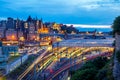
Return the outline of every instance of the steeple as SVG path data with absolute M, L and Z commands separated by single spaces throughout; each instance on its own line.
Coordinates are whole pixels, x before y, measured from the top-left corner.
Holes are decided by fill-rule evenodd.
M 32 20 L 31 16 L 29 15 L 28 19 L 27 17 L 27 22 L 31 22 Z

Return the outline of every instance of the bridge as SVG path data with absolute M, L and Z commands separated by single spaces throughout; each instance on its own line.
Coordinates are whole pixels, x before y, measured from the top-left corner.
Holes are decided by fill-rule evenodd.
M 89 36 L 93 36 L 91 34 L 87 35 L 89 34 L 63 34 L 55 33 L 52 33 L 48 34 L 41 34 L 39 35 L 40 37 L 41 38 L 49 36 L 52 37 L 60 37 L 66 39 L 79 38 L 83 38 Z M 109 35 L 108 35 L 104 35 L 104 37 L 113 37 Z
M 108 39 L 74 39 L 68 40 L 64 40 L 60 42 L 57 42 L 52 45 L 53 48 L 58 47 L 113 47 L 114 38 L 110 38 Z

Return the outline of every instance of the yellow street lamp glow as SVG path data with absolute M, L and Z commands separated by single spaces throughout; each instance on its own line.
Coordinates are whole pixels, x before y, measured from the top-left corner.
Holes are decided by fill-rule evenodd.
M 6 44 L 9 46 L 10 46 L 10 44 Z
M 40 39 L 38 35 L 37 38 L 38 41 Z
M 25 40 L 24 37 L 20 37 L 20 40 L 23 41 Z

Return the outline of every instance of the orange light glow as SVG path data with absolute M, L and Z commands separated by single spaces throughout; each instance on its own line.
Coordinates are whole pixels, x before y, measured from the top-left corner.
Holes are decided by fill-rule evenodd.
M 16 40 L 16 39 L 15 35 L 12 35 L 11 38 L 11 40 Z

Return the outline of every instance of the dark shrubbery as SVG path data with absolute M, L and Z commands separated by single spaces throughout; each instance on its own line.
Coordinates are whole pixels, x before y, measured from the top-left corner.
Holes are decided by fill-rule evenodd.
M 105 69 L 101 69 L 103 70 L 100 70 L 96 76 L 96 79 L 99 80 L 108 80 L 106 78 L 107 74 L 107 70 Z
M 120 16 L 116 17 L 116 18 L 113 23 L 112 27 L 113 29 L 113 30 L 114 35 L 116 33 L 120 33 Z
M 97 72 L 97 70 L 93 68 L 91 68 L 89 69 L 81 70 L 76 72 L 73 76 L 71 80 L 94 80 L 94 77 L 93 77 Z
M 101 70 L 106 64 L 106 62 L 107 64 L 109 60 L 105 57 L 99 57 L 95 59 L 87 62 L 82 66 L 79 70 L 75 71 L 76 72 L 72 74 L 72 76 L 71 80 L 103 80 L 102 78 L 103 78 L 106 80 L 108 79 L 105 79 L 106 77 L 105 76 L 107 75 L 107 71 L 105 70 Z M 98 75 L 100 78 L 98 79 Z

